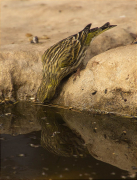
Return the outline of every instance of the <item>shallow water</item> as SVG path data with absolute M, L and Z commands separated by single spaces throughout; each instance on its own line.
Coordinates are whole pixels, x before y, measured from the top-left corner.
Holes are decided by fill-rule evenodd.
M 112 115 L 99 115 L 58 108 L 39 105 L 35 105 L 31 103 L 21 102 L 14 105 L 2 106 L 0 108 L 1 151 L 1 175 L 0 179 L 24 180 L 59 179 L 90 179 L 88 180 L 97 179 L 137 179 L 137 119 L 131 119 L 119 117 Z

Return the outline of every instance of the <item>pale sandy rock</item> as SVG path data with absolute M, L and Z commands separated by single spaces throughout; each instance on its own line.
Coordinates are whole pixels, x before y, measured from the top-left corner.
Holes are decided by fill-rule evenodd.
M 59 91 L 60 95 L 52 102 L 66 106 L 70 106 L 82 110 L 86 110 L 99 109 L 103 111 L 112 112 L 123 114 L 134 115 L 135 117 L 137 110 L 137 81 L 136 83 L 137 75 L 136 69 L 137 65 L 136 48 L 137 45 L 133 45 L 123 46 L 103 53 L 92 58 L 87 65 L 86 69 L 82 70 L 80 77 L 81 78 L 77 77 L 76 81 L 73 81 L 74 77 L 70 77 L 68 81 L 65 78 L 65 86 L 60 85 L 63 91 Z M 30 44 L 26 45 L 18 46 L 20 45 L 11 45 L 1 48 L 1 54 L 0 69 L 1 73 L 0 80 L 0 94 L 1 98 L 8 98 L 18 100 L 24 100 L 28 99 L 35 98 L 37 90 L 40 84 L 42 76 L 42 70 L 41 55 L 44 50 L 44 45 L 35 45 Z
M 0 58 L 0 75 L 1 73 L 0 80 L 0 96 L 4 98 L 13 98 L 16 100 L 21 99 L 19 100 L 24 100 L 29 96 L 34 97 L 36 93 L 38 87 L 41 81 L 42 75 L 42 70 L 41 55 L 40 51 L 35 51 L 31 45 L 31 54 L 30 51 L 29 45 L 25 45 L 20 48 L 20 46 L 18 45 L 9 45 L 7 48 L 1 49 Z
M 63 87 L 59 97 L 52 101 L 55 103 L 73 107 L 82 110 L 87 110 L 89 111 L 93 109 L 98 109 L 109 112 L 116 112 L 122 114 L 137 115 L 137 70 L 136 72 L 137 66 L 137 45 L 127 45 L 129 46 L 120 47 L 110 50 L 94 57 L 88 62 L 86 69 L 81 71 L 80 78 L 78 76 L 75 82 L 73 79 L 72 75 L 67 82 Z

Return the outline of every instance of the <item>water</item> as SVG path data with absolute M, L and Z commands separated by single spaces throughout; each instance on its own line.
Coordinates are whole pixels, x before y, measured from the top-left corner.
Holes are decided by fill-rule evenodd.
M 0 179 L 5 180 L 5 179 L 20 180 L 33 180 L 74 179 L 86 179 L 90 180 L 95 179 L 137 179 L 137 153 L 137 119 L 131 119 L 119 117 L 112 115 L 101 115 L 79 112 L 71 110 L 34 104 L 25 102 L 21 102 L 14 105 L 2 106 L 0 108 L 1 152 L 1 175 Z

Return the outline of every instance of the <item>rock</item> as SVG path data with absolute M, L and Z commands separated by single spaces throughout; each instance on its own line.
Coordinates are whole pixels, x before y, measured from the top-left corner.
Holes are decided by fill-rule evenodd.
M 81 71 L 80 77 L 81 78 L 77 77 L 76 81 L 73 81 L 74 76 L 71 76 L 67 82 L 63 86 L 62 90 L 60 94 L 57 98 L 53 100 L 53 104 L 54 103 L 66 106 L 70 106 L 77 109 L 90 111 L 93 109 L 123 114 L 127 114 L 133 116 L 137 116 L 137 70 L 136 72 L 137 66 L 137 45 L 129 45 L 120 47 L 107 51 L 92 58 L 88 63 L 86 69 Z
M 45 43 L 40 44 L 40 43 L 37 45 L 26 43 L 22 44 L 16 44 L 6 45 L 1 47 L 0 58 L 0 66 L 2 75 L 0 78 L 0 97 L 9 98 L 19 99 L 22 100 L 26 100 L 27 97 L 34 97 L 40 84 L 42 76 L 42 69 L 41 56 L 46 49 L 50 46 L 54 44 L 54 43 L 49 45 Z M 128 44 L 132 42 L 133 41 L 133 37 L 128 33 L 124 30 L 117 28 L 119 29 L 115 31 L 113 29 L 108 33 L 109 34 L 105 33 L 97 37 L 94 41 L 90 46 L 88 50 L 87 55 L 85 59 L 83 65 L 84 63 L 85 67 L 90 58 L 107 50 L 115 47 Z
M 89 59 L 94 56 L 89 62 L 87 66 L 81 73 L 81 77 L 76 79 L 73 83 L 73 75 L 68 81 L 68 77 L 64 79 L 65 85 L 59 87 L 64 89 L 58 92 L 61 94 L 54 100 L 51 102 L 61 105 L 68 106 L 82 110 L 86 110 L 99 109 L 103 111 L 112 112 L 131 115 L 135 116 L 137 107 L 136 102 L 137 95 L 136 90 L 136 60 L 136 45 L 123 46 L 132 42 L 133 38 L 127 31 L 118 28 L 118 31 L 110 30 L 107 35 L 107 32 L 99 36 L 95 40 L 90 46 L 85 61 L 85 66 Z M 0 58 L 0 70 L 1 74 L 0 79 L 0 99 L 21 100 L 34 100 L 36 95 L 37 90 L 40 84 L 42 77 L 42 67 L 41 56 L 46 49 L 53 44 L 49 43 L 50 44 L 45 43 L 31 44 L 27 43 L 6 45 L 1 47 Z M 105 51 L 118 46 L 122 46 L 112 50 Z M 100 53 L 102 54 L 95 56 Z
M 0 68 L 1 72 L 0 81 L 0 96 L 4 98 L 13 98 L 16 100 L 24 100 L 28 97 L 34 97 L 36 93 L 38 87 L 41 81 L 42 75 L 42 67 L 40 50 L 35 51 L 35 47 L 34 47 L 30 45 L 22 45 L 24 46 L 16 45 L 10 45 L 3 48 L 1 48 L 0 59 Z M 30 49 L 31 47 L 31 51 L 30 53 Z

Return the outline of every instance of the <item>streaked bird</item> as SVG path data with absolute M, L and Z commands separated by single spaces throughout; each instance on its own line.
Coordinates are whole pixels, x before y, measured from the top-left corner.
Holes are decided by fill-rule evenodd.
M 43 77 L 39 89 L 38 87 L 37 96 L 37 100 L 40 102 L 49 102 L 53 97 L 56 91 L 56 89 L 59 84 L 64 77 L 76 70 L 84 59 L 86 55 L 86 52 L 90 44 L 96 36 L 116 26 L 117 25 L 112 25 L 108 22 L 101 27 L 99 29 L 98 27 L 91 29 L 90 30 L 91 24 L 88 24 L 83 30 L 76 34 L 68 37 L 69 38 L 64 39 L 52 46 L 44 52 L 43 57 L 42 55 L 43 71 Z

